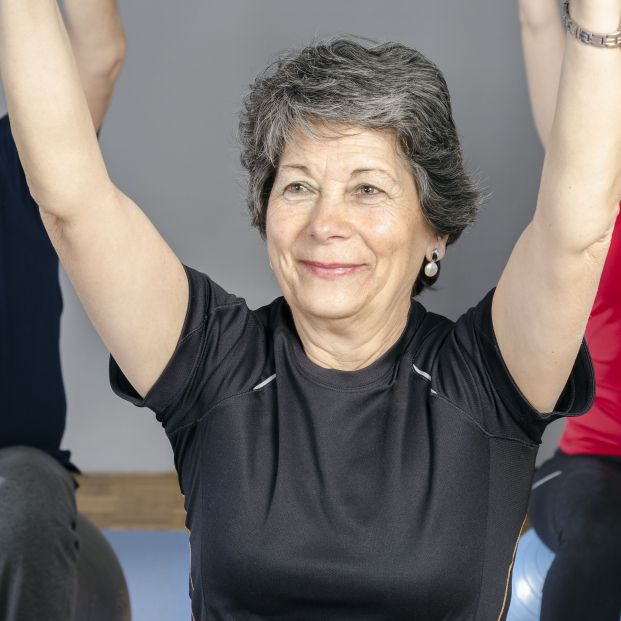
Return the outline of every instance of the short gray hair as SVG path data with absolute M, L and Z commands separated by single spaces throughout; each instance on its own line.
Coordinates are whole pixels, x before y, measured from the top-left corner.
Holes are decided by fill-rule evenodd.
M 265 237 L 267 204 L 281 156 L 288 140 L 296 130 L 312 131 L 312 126 L 318 124 L 346 125 L 393 132 L 410 167 L 418 190 L 422 213 L 430 226 L 438 235 L 447 235 L 449 244 L 455 242 L 466 227 L 474 221 L 481 201 L 480 190 L 465 169 L 462 152 L 452 114 L 449 92 L 444 78 L 438 67 L 417 50 L 392 42 L 380 44 L 366 40 L 341 37 L 308 46 L 300 51 L 284 53 L 256 78 L 244 100 L 239 125 L 239 136 L 242 147 L 241 161 L 249 177 L 247 200 L 253 223 Z M 412 291 L 416 294 L 437 280 L 426 277 L 422 269 Z

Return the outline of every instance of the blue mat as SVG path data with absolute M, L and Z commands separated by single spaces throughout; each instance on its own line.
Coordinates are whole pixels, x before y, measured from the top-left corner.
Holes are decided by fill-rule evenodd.
M 188 534 L 183 532 L 115 531 L 102 531 L 114 549 L 122 565 L 128 585 L 132 610 L 132 621 L 189 621 L 191 617 L 189 594 L 189 555 Z

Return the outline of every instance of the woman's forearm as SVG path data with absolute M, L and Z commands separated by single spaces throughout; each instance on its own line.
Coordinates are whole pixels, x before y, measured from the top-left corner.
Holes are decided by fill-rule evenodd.
M 528 86 L 534 120 L 542 144 L 546 149 L 554 118 L 565 43 L 565 34 L 562 27 L 557 0 L 519 0 L 519 6 L 523 47 Z
M 62 220 L 68 220 L 83 206 L 86 197 L 107 190 L 110 184 L 96 138 L 93 124 L 68 36 L 55 0 L 0 0 L 0 71 L 14 136 L 33 197 L 44 211 Z
M 99 128 L 107 110 L 116 81 L 122 68 L 126 53 L 126 41 L 121 18 L 119 14 L 116 0 L 63 0 L 67 22 L 67 27 L 80 75 L 95 127 Z
M 81 63 L 89 65 L 92 72 L 108 73 L 124 60 L 126 49 L 126 40 L 116 0 L 64 0 L 63 5 L 67 20 L 67 29 L 76 57 Z
M 555 119 L 552 126 L 543 175 L 536 221 L 554 237 L 551 241 L 571 251 L 582 251 L 588 249 L 610 233 L 621 195 L 621 63 L 621 49 L 602 49 L 586 45 L 567 34 Z M 572 18 L 584 28 L 600 34 L 617 31 L 621 19 L 621 0 L 573 0 L 570 9 Z

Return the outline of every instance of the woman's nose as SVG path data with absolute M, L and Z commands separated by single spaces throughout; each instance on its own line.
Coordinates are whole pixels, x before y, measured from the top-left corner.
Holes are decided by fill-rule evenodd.
M 310 236 L 320 242 L 324 242 L 330 239 L 337 238 L 346 238 L 350 236 L 352 231 L 352 227 L 345 202 L 341 197 L 334 195 L 321 195 L 318 199 L 310 215 L 308 230 Z

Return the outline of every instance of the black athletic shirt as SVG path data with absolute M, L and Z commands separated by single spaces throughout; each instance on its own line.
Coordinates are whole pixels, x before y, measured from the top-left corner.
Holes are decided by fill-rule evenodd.
M 0 120 L 0 448 L 18 445 L 30 446 L 46 451 L 72 470 L 69 451 L 60 451 L 60 444 L 65 429 L 66 407 L 60 360 L 59 343 L 62 300 L 58 277 L 58 259 L 42 223 L 37 205 L 31 197 L 12 135 L 8 117 L 4 116 Z
M 546 422 L 562 414 L 576 415 L 590 408 L 594 390 L 591 361 L 584 344 L 555 413 L 544 421 L 516 388 L 500 356 L 491 325 L 491 293 L 455 323 L 429 312 L 413 300 L 406 329 L 396 344 L 376 362 L 359 371 L 348 372 L 318 367 L 305 356 L 286 302 L 281 298 L 256 311 L 250 311 L 243 300 L 227 293 L 206 276 L 189 268 L 190 303 L 182 335 L 170 363 L 143 401 L 111 360 L 111 379 L 115 392 L 136 404 L 154 409 L 172 444 L 186 507 L 192 556 L 190 577 L 193 615 L 196 621 L 440 621 L 457 620 L 496 621 L 506 615 L 512 557 L 525 514 L 537 447 Z

